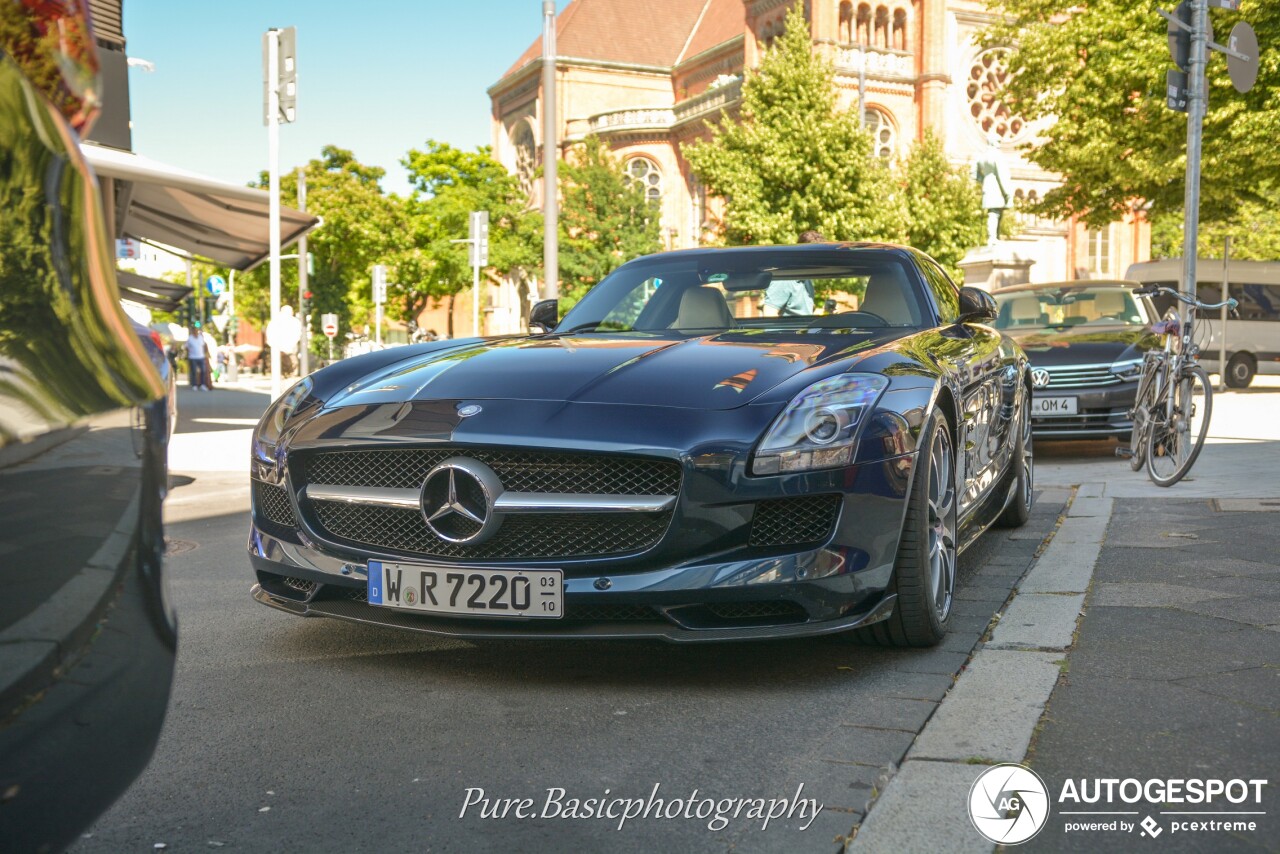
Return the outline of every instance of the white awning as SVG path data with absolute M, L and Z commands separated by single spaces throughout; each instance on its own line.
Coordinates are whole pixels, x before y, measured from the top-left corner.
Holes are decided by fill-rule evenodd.
M 171 312 L 177 309 L 185 298 L 192 293 L 193 289 L 184 285 L 170 283 L 118 269 L 116 273 L 121 297 L 152 309 Z
M 118 236 L 127 236 L 175 247 L 237 270 L 248 270 L 267 260 L 269 195 L 263 190 L 227 183 L 186 171 L 132 153 L 93 144 L 83 144 L 82 151 L 97 175 L 124 183 L 116 195 Z M 289 245 L 318 224 L 318 218 L 281 205 L 281 246 Z

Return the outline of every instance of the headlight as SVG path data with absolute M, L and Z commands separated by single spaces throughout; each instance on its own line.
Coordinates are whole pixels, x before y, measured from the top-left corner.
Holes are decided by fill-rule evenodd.
M 1116 361 L 1110 367 L 1110 371 L 1119 378 L 1126 381 L 1136 379 L 1141 373 L 1143 357 L 1129 359 Z
M 864 374 L 845 374 L 812 384 L 793 399 L 781 415 L 771 426 L 758 448 L 751 467 L 755 476 L 846 466 L 850 463 L 859 428 L 888 384 L 886 377 Z
M 296 383 L 268 408 L 257 428 L 255 436 L 258 441 L 273 445 L 277 442 L 289 420 L 294 416 L 313 388 L 313 382 L 309 376 Z

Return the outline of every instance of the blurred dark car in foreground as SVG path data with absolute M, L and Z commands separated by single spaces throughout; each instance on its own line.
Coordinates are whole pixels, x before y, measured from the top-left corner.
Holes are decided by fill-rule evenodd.
M 1081 280 L 1055 283 L 1018 285 L 997 290 L 993 294 L 999 309 L 993 325 L 1019 343 L 1030 360 L 1033 385 L 1032 422 L 1035 435 L 1052 439 L 1128 437 L 1133 427 L 1129 414 L 1135 398 L 1144 352 L 1160 344 L 1149 328 L 1157 318 L 1148 299 L 1133 294 L 1134 282 Z
M 121 309 L 114 273 L 114 252 L 96 181 L 80 154 L 78 133 L 92 120 L 99 97 L 94 41 L 80 3 L 0 1 L 0 365 L 0 687 L 0 848 L 7 852 L 62 850 L 138 776 L 152 753 L 167 705 L 176 645 L 174 616 L 165 596 L 161 512 L 169 422 L 165 386 L 149 331 L 135 327 Z
M 683 642 L 776 638 L 853 630 L 884 644 L 923 646 L 939 642 L 948 627 L 956 578 L 956 556 L 992 523 L 1023 524 L 1033 501 L 1027 360 L 1015 343 L 988 325 L 996 310 L 988 293 L 955 287 L 933 260 L 911 249 L 873 243 L 673 251 L 630 261 L 593 288 L 557 323 L 554 303 L 534 307 L 540 334 L 419 344 L 369 354 L 332 365 L 294 386 L 269 409 L 255 431 L 251 464 L 253 513 L 249 544 L 257 601 L 283 611 L 463 637 L 652 638 Z

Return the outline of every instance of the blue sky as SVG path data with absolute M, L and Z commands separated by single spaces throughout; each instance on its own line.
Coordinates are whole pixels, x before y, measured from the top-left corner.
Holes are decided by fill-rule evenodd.
M 262 119 L 261 34 L 270 27 L 297 26 L 299 83 L 298 121 L 281 127 L 281 169 L 290 169 L 316 156 L 326 143 L 352 149 L 359 160 L 386 168 L 385 189 L 405 194 L 409 185 L 398 159 L 431 138 L 469 149 L 490 142 L 490 106 L 486 91 L 541 33 L 541 0 L 347 0 L 124 0 L 124 27 L 129 55 L 156 63 L 156 71 L 129 70 L 134 150 L 148 157 L 225 180 L 244 184 L 266 168 L 267 141 Z M 569 0 L 556 0 L 561 10 Z

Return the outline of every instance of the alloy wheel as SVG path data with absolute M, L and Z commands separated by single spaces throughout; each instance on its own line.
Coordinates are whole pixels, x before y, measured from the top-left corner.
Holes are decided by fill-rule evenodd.
M 951 608 L 955 585 L 956 565 L 955 513 L 956 497 L 954 482 L 954 456 L 950 438 L 946 430 L 936 430 L 931 443 L 929 457 L 928 512 L 929 538 L 929 568 L 934 607 L 939 622 L 946 621 Z

